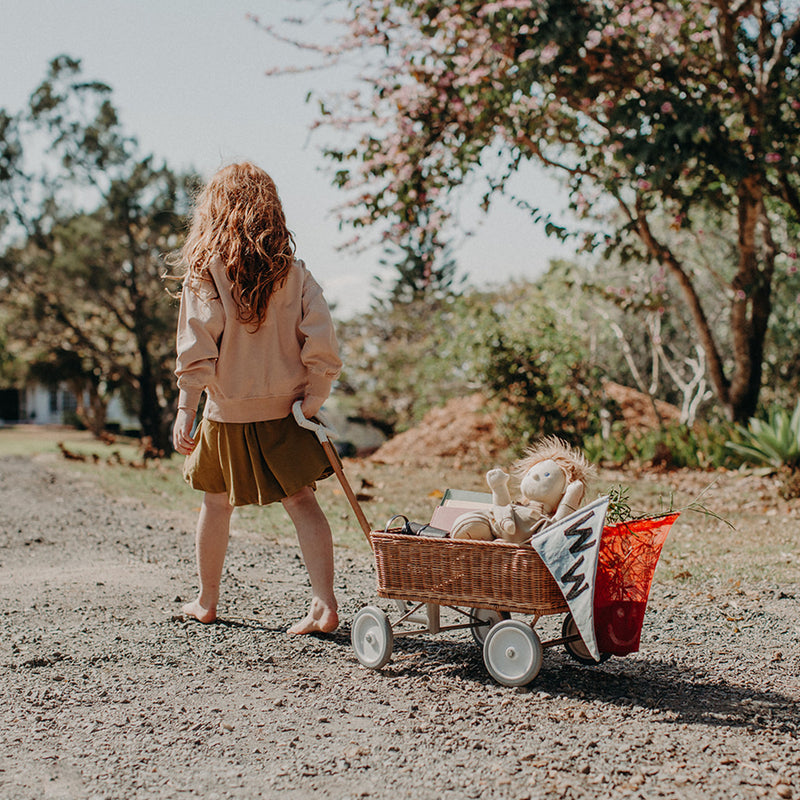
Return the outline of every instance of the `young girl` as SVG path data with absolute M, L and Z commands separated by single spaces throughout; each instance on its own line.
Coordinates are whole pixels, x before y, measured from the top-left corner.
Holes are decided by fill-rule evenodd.
M 333 591 L 333 547 L 330 527 L 314 496 L 315 482 L 333 472 L 315 433 L 298 427 L 290 410 L 299 398 L 305 417 L 313 417 L 324 403 L 341 368 L 332 320 L 320 288 L 302 262 L 294 257 L 294 240 L 287 226 L 275 185 L 267 173 L 248 162 L 221 168 L 200 193 L 180 260 L 185 268 L 177 336 L 177 369 L 179 406 L 173 432 L 174 448 L 187 457 L 183 473 L 191 487 L 205 492 L 196 532 L 196 553 L 200 587 L 197 598 L 183 607 L 184 613 L 206 624 L 216 619 L 223 565 L 229 537 L 230 518 L 234 505 L 282 503 L 295 526 L 311 584 L 312 598 L 307 615 L 288 629 L 290 633 L 330 632 L 338 626 L 337 602 Z M 202 420 L 193 436 L 195 413 L 204 390 L 207 396 Z

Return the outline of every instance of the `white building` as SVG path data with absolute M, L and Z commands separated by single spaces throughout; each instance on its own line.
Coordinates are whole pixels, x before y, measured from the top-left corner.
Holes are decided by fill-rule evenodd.
M 62 425 L 74 423 L 74 414 L 78 405 L 76 396 L 64 383 L 53 389 L 40 384 L 32 384 L 22 389 L 0 389 L 0 422 L 15 423 Z M 115 397 L 110 401 L 107 411 L 106 425 L 117 426 L 122 430 L 136 430 L 140 427 L 137 419 L 126 412 L 120 400 Z

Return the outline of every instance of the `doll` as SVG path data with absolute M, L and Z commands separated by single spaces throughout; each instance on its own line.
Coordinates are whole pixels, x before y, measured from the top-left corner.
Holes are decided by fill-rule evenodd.
M 582 454 L 557 437 L 546 437 L 528 450 L 525 456 L 513 465 L 512 472 L 521 477 L 520 488 L 521 499 L 517 502 L 512 502 L 509 486 L 509 474 L 498 468 L 490 470 L 485 477 L 492 492 L 492 504 L 488 509 L 465 512 L 454 521 L 451 533 L 452 538 L 487 540 L 498 538 L 517 544 L 526 541 L 541 529 L 580 508 L 585 492 L 587 479 L 591 472 L 591 467 Z

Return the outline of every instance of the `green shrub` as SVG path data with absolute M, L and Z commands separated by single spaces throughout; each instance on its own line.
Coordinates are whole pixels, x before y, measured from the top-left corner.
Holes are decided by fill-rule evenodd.
M 595 463 L 607 463 L 618 467 L 633 462 L 669 469 L 684 468 L 704 469 L 736 466 L 735 462 L 726 446 L 731 431 L 727 423 L 718 421 L 711 423 L 697 424 L 692 427 L 674 423 L 643 433 L 627 433 L 622 422 L 613 423 L 610 436 L 595 434 L 584 441 L 584 451 L 589 459 Z
M 381 306 L 337 326 L 345 365 L 337 392 L 352 412 L 398 433 L 418 422 L 426 411 L 451 399 L 481 391 L 501 404 L 503 431 L 520 451 L 530 441 L 548 434 L 558 434 L 576 444 L 599 428 L 600 374 L 592 365 L 582 341 L 565 318 L 551 308 L 541 289 L 529 283 L 517 283 L 492 291 L 469 290 L 460 295 Z
M 792 470 L 800 469 L 800 400 L 791 414 L 785 408 L 774 408 L 769 411 L 766 419 L 750 418 L 748 427 L 736 426 L 739 440 L 729 440 L 727 444 L 728 448 L 739 455 L 745 463 L 768 465 L 777 468 L 786 467 Z
M 454 397 L 470 394 L 479 388 L 473 361 L 473 337 L 470 327 L 471 299 L 454 296 L 436 300 L 417 299 L 387 307 L 376 308 L 337 325 L 344 365 L 336 395 L 347 408 L 347 412 L 371 421 L 387 432 L 399 432 L 416 424 L 430 408 L 441 404 Z
M 571 341 L 568 335 L 549 324 L 546 315 L 537 319 L 536 330 L 528 332 L 524 339 L 500 329 L 496 330 L 481 360 L 481 372 L 489 394 L 503 403 L 502 425 L 506 435 L 519 451 L 534 440 L 546 435 L 558 435 L 573 444 L 579 444 L 586 437 L 600 431 L 600 415 L 597 399 L 601 394 L 600 375 L 589 364 L 577 341 Z

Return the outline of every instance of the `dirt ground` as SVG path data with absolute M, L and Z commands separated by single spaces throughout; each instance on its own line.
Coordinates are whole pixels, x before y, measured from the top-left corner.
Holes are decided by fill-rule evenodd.
M 52 798 L 381 798 L 425 800 L 472 798 L 791 798 L 800 795 L 800 604 L 800 584 L 656 580 L 648 609 L 640 652 L 590 668 L 578 664 L 559 646 L 545 651 L 543 668 L 531 686 L 515 689 L 497 685 L 488 675 L 479 649 L 465 631 L 396 640 L 392 661 L 378 672 L 359 665 L 349 641 L 351 619 L 365 604 L 392 605 L 375 597 L 374 567 L 370 555 L 345 546 L 337 550 L 337 584 L 343 622 L 339 632 L 325 636 L 292 638 L 284 633 L 307 600 L 306 578 L 298 549 L 236 524 L 226 568 L 224 619 L 207 627 L 182 619 L 179 605 L 194 592 L 193 517 L 103 497 L 96 485 L 53 458 L 0 457 L 0 797 L 9 800 Z

